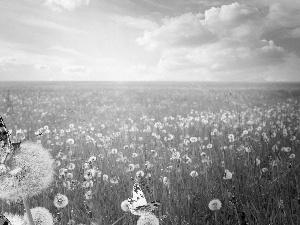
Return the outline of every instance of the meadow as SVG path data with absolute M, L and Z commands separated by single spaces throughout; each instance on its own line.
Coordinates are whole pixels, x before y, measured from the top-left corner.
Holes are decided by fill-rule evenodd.
M 0 114 L 11 131 L 13 141 L 31 140 L 39 143 L 50 152 L 55 160 L 55 178 L 50 188 L 30 200 L 31 207 L 42 206 L 50 210 L 56 219 L 56 224 L 88 224 L 109 225 L 123 217 L 117 224 L 135 225 L 138 217 L 121 210 L 121 202 L 132 196 L 133 179 L 138 174 L 144 181 L 143 190 L 148 202 L 158 200 L 163 204 L 153 213 L 159 218 L 162 225 L 208 225 L 221 224 L 296 225 L 300 223 L 300 83 L 193 83 L 159 82 L 44 82 L 0 83 Z M 24 213 L 24 205 L 1 200 L 2 212 Z M 59 209 L 53 205 L 54 197 L 58 192 L 67 196 L 69 201 L 66 207 Z M 220 210 L 211 210 L 207 205 L 214 199 L 222 201 Z

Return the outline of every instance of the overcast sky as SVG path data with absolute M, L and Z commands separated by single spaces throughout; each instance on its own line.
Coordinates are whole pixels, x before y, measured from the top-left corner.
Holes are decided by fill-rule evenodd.
M 300 0 L 242 0 L 237 2 L 228 0 L 0 0 L 0 80 L 158 80 L 203 81 L 300 81 Z

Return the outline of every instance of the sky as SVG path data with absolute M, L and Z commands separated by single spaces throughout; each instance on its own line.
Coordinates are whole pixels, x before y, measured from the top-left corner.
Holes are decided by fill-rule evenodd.
M 0 81 L 99 81 L 247 81 L 269 82 L 278 81 L 300 81 L 300 0 L 242 0 L 238 1 L 222 0 L 0 0 Z

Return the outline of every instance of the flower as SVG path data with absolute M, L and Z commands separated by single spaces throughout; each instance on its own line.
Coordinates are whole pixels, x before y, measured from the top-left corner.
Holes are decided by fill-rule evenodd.
M 227 169 L 225 169 L 225 173 L 224 174 L 223 179 L 228 180 L 228 179 L 232 179 L 233 173 L 231 172 Z
M 8 199 L 14 202 L 20 200 L 24 198 L 30 198 L 41 193 L 45 189 L 49 187 L 53 180 L 54 172 L 54 160 L 48 151 L 41 146 L 29 141 L 21 144 L 19 152 L 15 156 L 14 160 L 13 160 L 15 167 L 8 175 L 0 180 L 0 198 L 4 199 Z
M 209 202 L 208 206 L 210 210 L 215 211 L 220 210 L 220 209 L 222 206 L 222 204 L 220 200 L 218 199 L 214 199 Z
M 145 175 L 145 173 L 141 170 L 136 172 L 136 177 L 144 177 Z
M 135 165 L 134 164 L 130 164 L 125 168 L 125 172 L 130 172 L 134 170 L 135 169 Z
M 92 199 L 92 191 L 90 190 L 85 193 L 85 198 L 88 200 Z
M 63 208 L 67 206 L 68 204 L 68 197 L 62 194 L 58 193 L 54 198 L 54 202 L 52 203 L 54 203 L 55 207 L 59 208 Z
M 291 159 L 295 158 L 295 154 L 290 154 L 289 157 Z
M 111 154 L 117 154 L 118 152 L 118 150 L 116 149 L 112 149 L 111 152 Z
M 123 200 L 125 201 L 122 201 L 121 205 L 121 209 L 126 212 L 129 212 L 130 210 L 128 206 L 129 202 L 128 204 L 128 200 Z
M 24 224 L 24 220 L 23 216 L 15 214 L 8 213 L 4 213 L 5 218 L 8 220 L 9 220 L 10 224 L 15 225 L 22 225 Z
M 71 145 L 73 145 L 75 143 L 73 139 L 70 138 L 66 140 L 66 144 Z
M 88 162 L 92 162 L 96 161 L 96 157 L 95 156 L 91 156 L 88 161 Z
M 103 181 L 109 182 L 108 181 L 108 175 L 104 174 L 103 175 Z
M 190 176 L 195 177 L 197 177 L 198 176 L 198 172 L 196 171 L 191 171 Z
M 36 225 L 53 225 L 54 223 L 53 217 L 51 213 L 50 213 L 48 209 L 41 207 L 38 207 L 31 209 L 32 217 L 35 224 Z M 29 221 L 26 214 L 25 213 L 24 218 L 25 224 L 29 224 Z
M 159 225 L 159 220 L 154 214 L 150 213 L 146 213 L 142 215 L 141 215 L 138 221 L 137 220 L 137 225 Z

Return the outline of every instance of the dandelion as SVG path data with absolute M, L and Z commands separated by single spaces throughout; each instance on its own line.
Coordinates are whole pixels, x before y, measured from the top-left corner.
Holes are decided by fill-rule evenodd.
M 49 211 L 48 209 L 41 207 L 35 207 L 37 208 L 30 209 L 34 223 L 34 224 L 39 225 L 52 225 L 54 224 L 54 220 L 52 215 Z M 29 222 L 28 217 L 24 215 L 24 218 L 25 224 L 29 224 Z
M 104 174 L 103 175 L 103 181 L 109 182 L 108 181 L 108 175 Z
M 74 163 L 70 163 L 67 165 L 67 169 L 70 170 L 74 170 L 75 168 L 75 164 Z
M 256 157 L 255 162 L 257 166 L 260 165 L 261 162 L 259 158 L 257 158 Z
M 138 157 L 138 154 L 136 153 L 132 153 L 132 158 L 134 158 Z
M 151 153 L 152 157 L 156 157 L 158 154 L 156 150 L 151 150 Z
M 111 177 L 110 179 L 110 183 L 115 184 L 116 184 L 120 181 L 118 181 L 118 177 L 114 176 L 116 177 Z
M 23 225 L 25 221 L 24 220 L 23 216 L 15 214 L 8 213 L 4 213 L 5 218 L 8 220 L 9 220 L 10 224 L 13 225 Z M 2 224 L 4 225 L 6 223 Z
M 207 145 L 208 150 L 209 149 L 211 149 L 213 145 L 210 143 Z
M 222 208 L 222 204 L 220 200 L 218 199 L 214 199 L 210 201 L 208 205 L 209 209 L 213 211 L 217 211 L 220 210 L 221 206 Z
M 93 179 L 91 178 L 95 177 L 96 173 L 96 170 L 94 169 L 89 169 L 85 171 L 84 174 L 84 178 L 88 180 Z
M 190 142 L 194 143 L 197 142 L 198 138 L 197 140 L 197 137 L 191 137 L 190 140 Z
M 227 169 L 225 169 L 225 173 L 224 174 L 223 179 L 227 180 L 232 179 L 233 175 L 234 174 Z
M 139 178 L 146 176 L 145 175 L 144 171 L 141 170 L 136 172 L 136 177 L 140 177 Z
M 117 154 L 118 152 L 118 150 L 116 149 L 112 149 L 111 152 L 111 154 Z
M 198 176 L 198 172 L 196 171 L 191 171 L 190 176 L 193 177 L 197 177 Z
M 234 135 L 233 134 L 229 134 L 228 136 L 229 142 L 234 142 Z
M 31 142 L 25 142 L 21 144 L 19 153 L 15 155 L 14 163 L 16 168 L 10 171 L 9 175 L 0 180 L 0 198 L 4 199 L 8 199 L 14 202 L 26 198 L 30 198 L 41 193 L 42 191 L 50 186 L 53 180 L 54 172 L 54 161 L 51 156 L 49 152 L 41 146 Z
M 137 225 L 159 225 L 159 220 L 154 214 L 150 213 L 146 213 L 140 216 L 138 222 L 137 220 Z
M 71 145 L 73 145 L 75 143 L 73 139 L 70 138 L 66 140 L 66 144 Z
M 92 199 L 92 191 L 90 190 L 85 193 L 85 198 L 88 200 Z
M 290 154 L 289 157 L 291 159 L 295 158 L 295 154 Z
M 140 165 L 138 164 L 133 165 L 135 166 L 135 169 L 139 169 L 140 167 Z
M 267 172 L 268 170 L 268 168 L 262 168 L 262 172 Z
M 59 194 L 55 195 L 53 203 L 54 203 L 55 207 L 59 208 L 63 208 L 67 206 L 69 202 L 68 199 L 69 198 L 65 195 L 58 193 Z
M 125 212 L 129 212 L 130 210 L 128 206 L 129 204 L 128 200 L 123 200 L 125 201 L 122 201 L 121 205 L 121 209 Z
M 61 164 L 62 163 L 58 160 L 57 159 L 54 163 L 54 164 L 55 167 L 59 167 Z
M 95 156 L 91 156 L 88 160 L 88 162 L 92 162 L 96 161 L 96 157 Z
M 67 176 L 65 176 L 69 179 L 72 179 L 73 178 L 73 174 L 71 173 L 67 173 Z
M 135 169 L 135 165 L 134 164 L 130 164 L 125 168 L 125 172 L 130 172 L 134 170 Z

